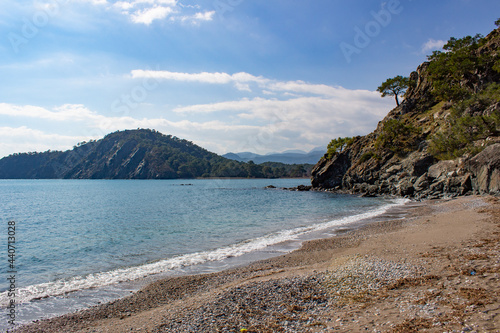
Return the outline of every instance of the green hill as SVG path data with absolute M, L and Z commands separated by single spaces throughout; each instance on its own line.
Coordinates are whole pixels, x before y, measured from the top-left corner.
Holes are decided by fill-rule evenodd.
M 115 132 L 97 141 L 84 142 L 65 152 L 57 151 L 49 151 L 41 153 L 24 153 L 11 155 L 0 160 L 0 179 L 167 179 L 211 177 L 275 178 L 282 177 L 305 177 L 312 166 L 302 165 L 288 165 L 277 163 L 257 165 L 251 162 L 247 163 L 239 162 L 227 159 L 198 146 L 189 141 L 169 135 L 165 135 L 153 130 L 141 129 Z

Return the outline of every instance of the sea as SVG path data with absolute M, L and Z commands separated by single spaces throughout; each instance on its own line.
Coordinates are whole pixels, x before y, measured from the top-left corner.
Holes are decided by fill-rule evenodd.
M 198 179 L 194 180 L 0 180 L 0 332 L 12 327 L 12 323 L 18 325 L 83 309 L 126 296 L 154 280 L 170 276 L 214 272 L 286 253 L 298 248 L 304 240 L 333 236 L 340 231 L 374 219 L 405 203 L 405 199 L 383 198 L 370 198 L 313 191 L 303 192 L 282 189 L 310 184 L 308 179 Z

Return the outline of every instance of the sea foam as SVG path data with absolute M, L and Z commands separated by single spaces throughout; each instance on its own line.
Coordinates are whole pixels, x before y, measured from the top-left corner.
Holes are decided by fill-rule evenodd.
M 26 303 L 34 300 L 63 295 L 73 292 L 87 289 L 103 287 L 128 281 L 132 281 L 156 274 L 172 272 L 176 270 L 209 262 L 221 261 L 228 258 L 241 256 L 251 252 L 263 250 L 270 246 L 289 241 L 296 240 L 309 233 L 321 231 L 347 225 L 378 216 L 386 212 L 391 208 L 407 203 L 407 199 L 395 199 L 390 203 L 364 213 L 344 217 L 310 225 L 282 231 L 212 250 L 185 254 L 137 266 L 117 269 L 106 272 L 101 272 L 43 283 L 17 288 L 16 303 Z M 9 300 L 7 292 L 1 292 L 0 297 L 0 306 L 4 307 L 8 305 Z

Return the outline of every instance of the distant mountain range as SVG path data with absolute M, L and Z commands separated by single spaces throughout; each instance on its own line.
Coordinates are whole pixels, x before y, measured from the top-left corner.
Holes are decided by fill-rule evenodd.
M 276 153 L 261 155 L 249 152 L 233 153 L 228 153 L 221 156 L 229 159 L 238 161 L 243 162 L 247 162 L 252 161 L 257 164 L 268 162 L 275 162 L 289 164 L 315 164 L 323 157 L 326 152 L 326 148 L 322 147 L 318 147 L 308 152 L 297 150 L 290 150 L 280 153 Z
M 289 165 L 281 163 L 271 162 L 260 164 L 237 161 L 225 158 L 196 145 L 189 141 L 148 129 L 139 129 L 114 132 L 97 141 L 83 142 L 68 151 L 51 151 L 13 154 L 0 159 L 0 179 L 168 179 L 208 177 L 276 178 L 285 177 L 309 177 L 312 165 Z

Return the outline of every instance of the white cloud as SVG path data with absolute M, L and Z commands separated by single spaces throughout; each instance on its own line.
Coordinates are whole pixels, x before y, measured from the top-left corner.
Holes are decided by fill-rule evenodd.
M 183 16 L 179 19 L 185 23 L 186 21 L 190 22 L 194 24 L 198 24 L 201 22 L 208 21 L 212 21 L 215 14 L 215 11 L 208 11 L 204 12 L 200 12 L 193 14 L 195 15 L 187 16 Z
M 42 132 L 44 131 L 29 128 L 25 126 L 20 127 L 0 127 L 0 156 L 6 156 L 13 153 L 36 151 L 40 152 L 49 150 L 65 150 L 71 147 L 77 143 L 89 139 L 84 136 L 71 136 Z
M 115 10 L 129 18 L 131 22 L 138 24 L 150 25 L 155 21 L 160 21 L 168 18 L 170 21 L 189 22 L 193 24 L 199 24 L 202 22 L 212 21 L 215 14 L 214 10 L 206 11 L 200 11 L 200 5 L 184 5 L 175 0 L 131 0 L 117 1 L 113 3 L 103 0 L 79 0 L 89 4 Z
M 301 81 L 278 81 L 242 72 L 233 74 L 217 72 L 188 73 L 153 70 L 133 70 L 130 75 L 131 79 L 153 78 L 159 81 L 170 81 L 216 85 L 233 85 L 241 93 L 249 92 L 259 97 L 245 98 L 220 102 L 178 106 L 172 110 L 161 110 L 166 117 L 173 114 L 173 120 L 160 117 L 151 117 L 135 118 L 131 116 L 113 116 L 105 115 L 78 104 L 67 104 L 49 109 L 31 105 L 17 105 L 0 103 L 0 115 L 19 118 L 36 119 L 46 120 L 37 122 L 41 129 L 44 123 L 50 123 L 70 132 L 57 132 L 61 133 L 71 133 L 85 140 L 102 138 L 109 133 L 118 130 L 141 128 L 149 128 L 190 140 L 218 153 L 233 151 L 252 151 L 260 153 L 290 149 L 300 149 L 307 150 L 320 145 L 326 145 L 333 137 L 361 135 L 368 133 L 375 129 L 377 124 L 394 105 L 393 100 L 381 98 L 379 93 L 365 90 L 353 90 L 321 84 L 314 84 Z M 50 147 L 51 140 L 45 139 L 44 147 Z M 72 141 L 68 148 L 77 143 Z M 50 149 L 59 149 L 56 145 Z M 20 144 L 19 149 L 26 147 Z
M 116 8 L 125 11 L 122 13 L 129 13 L 126 11 L 132 10 L 134 6 L 135 5 L 131 2 L 121 1 L 115 2 L 113 6 Z
M 86 0 L 89 2 L 94 5 L 104 5 L 108 4 L 107 0 Z
M 276 151 L 293 148 L 306 149 L 327 143 L 332 137 L 361 135 L 371 132 L 393 106 L 393 102 L 382 98 L 375 92 L 359 90 L 349 90 L 341 88 L 333 88 L 332 93 L 324 96 L 303 96 L 283 100 L 258 97 L 251 99 L 245 98 L 240 100 L 215 103 L 193 105 L 175 108 L 174 112 L 187 115 L 206 114 L 218 112 L 232 112 L 241 123 L 250 123 L 259 125 L 250 136 L 245 136 L 234 133 L 237 143 L 248 143 L 236 151 L 256 151 L 263 152 Z M 269 139 L 258 139 L 263 135 Z M 225 135 L 226 140 L 230 138 Z
M 213 17 L 215 13 L 215 11 L 207 11 L 202 13 L 200 12 L 196 13 L 193 18 L 197 21 L 209 21 L 213 20 Z
M 215 72 L 211 73 L 207 72 L 195 73 L 187 73 L 166 71 L 144 70 L 132 70 L 131 73 L 132 78 L 149 78 L 169 80 L 189 82 L 196 82 L 214 84 L 225 84 L 237 82 L 242 83 L 256 82 L 257 83 L 265 83 L 269 81 L 260 76 L 258 77 L 244 72 L 233 74 Z
M 0 115 L 15 117 L 25 117 L 39 119 L 45 119 L 55 121 L 78 121 L 92 119 L 97 119 L 101 117 L 96 113 L 89 110 L 82 105 L 71 105 L 69 104 L 54 108 L 53 111 L 40 107 L 28 105 L 26 106 L 21 106 L 4 103 L 0 103 Z
M 345 99 L 364 98 L 368 96 L 372 98 L 376 96 L 381 96 L 378 93 L 361 90 L 350 90 L 340 87 L 329 86 L 324 84 L 312 84 L 300 80 L 294 81 L 281 81 L 269 79 L 243 72 L 232 74 L 221 72 L 213 72 L 189 73 L 154 70 L 146 70 L 139 69 L 130 71 L 132 79 L 149 78 L 160 80 L 166 80 L 188 82 L 194 82 L 210 84 L 233 84 L 235 88 L 241 91 L 252 91 L 250 84 L 254 84 L 261 89 L 262 94 L 269 95 L 275 94 L 280 92 L 287 96 L 292 96 L 296 97 L 304 95 L 312 95 L 325 96 Z
M 282 100 L 274 98 L 260 97 L 215 103 L 183 106 L 174 109 L 175 113 L 183 116 L 183 120 L 173 121 L 163 118 L 136 118 L 128 116 L 116 117 L 103 115 L 89 109 L 83 105 L 74 105 L 68 104 L 50 109 L 28 105 L 23 106 L 0 103 L 0 114 L 4 116 L 48 120 L 65 131 L 53 135 L 61 137 L 60 143 L 36 129 L 32 129 L 38 135 L 28 135 L 26 140 L 17 145 L 12 140 L 8 145 L 4 144 L 0 153 L 4 154 L 25 151 L 55 149 L 68 149 L 78 142 L 85 140 L 101 138 L 113 131 L 140 128 L 149 128 L 190 140 L 218 153 L 233 151 L 252 151 L 260 153 L 290 149 L 310 149 L 319 145 L 325 145 L 332 137 L 360 135 L 372 131 L 393 105 L 391 100 L 380 98 L 379 94 L 373 92 L 360 90 L 353 91 L 341 88 L 333 88 L 334 94 L 319 96 L 303 96 Z M 234 82 L 234 77 L 228 81 L 224 75 L 201 75 L 199 79 L 214 82 L 224 81 Z M 231 112 L 231 117 L 208 117 L 208 120 L 200 121 L 200 113 L 208 114 L 222 111 Z M 249 76 L 238 75 L 239 80 L 253 79 Z M 66 136 L 61 133 L 74 133 L 74 137 Z M 3 132 L 15 131 L 4 127 Z M 43 121 L 37 122 L 42 129 Z M 185 75 L 175 77 L 186 79 Z M 23 127 L 24 131 L 32 130 Z
M 250 92 L 252 91 L 249 85 L 244 83 L 236 82 L 235 83 L 235 87 L 240 91 L 245 91 Z
M 154 7 L 136 11 L 131 14 L 132 21 L 135 23 L 141 23 L 149 25 L 155 20 L 160 20 L 165 18 L 174 11 L 171 7 L 156 6 Z
M 323 127 L 322 123 L 327 127 L 333 123 L 344 122 L 351 122 L 353 128 L 364 128 L 364 134 L 375 127 L 374 121 L 380 120 L 388 111 L 391 103 L 366 91 L 362 97 L 358 100 L 316 97 L 302 97 L 285 100 L 258 98 L 235 101 L 229 101 L 218 103 L 194 105 L 176 108 L 174 112 L 185 114 L 196 113 L 210 113 L 224 111 L 233 111 L 240 119 L 278 122 L 285 123 L 289 126 L 303 127 L 307 131 L 314 131 L 315 126 Z M 310 128 L 306 128 L 305 124 L 311 124 Z
M 194 82 L 212 84 L 233 84 L 237 90 L 251 92 L 250 83 L 256 84 L 260 86 L 265 86 L 270 80 L 264 78 L 260 76 L 256 76 L 243 72 L 232 74 L 216 72 L 211 73 L 207 72 L 195 73 L 187 73 L 166 71 L 146 70 L 131 70 L 131 77 L 135 79 L 142 78 L 150 78 L 160 80 L 167 80 L 187 82 Z
M 442 49 L 442 48 L 446 43 L 446 41 L 440 40 L 435 40 L 431 38 L 427 42 L 422 45 L 421 52 L 425 54 L 431 51 L 438 50 Z

